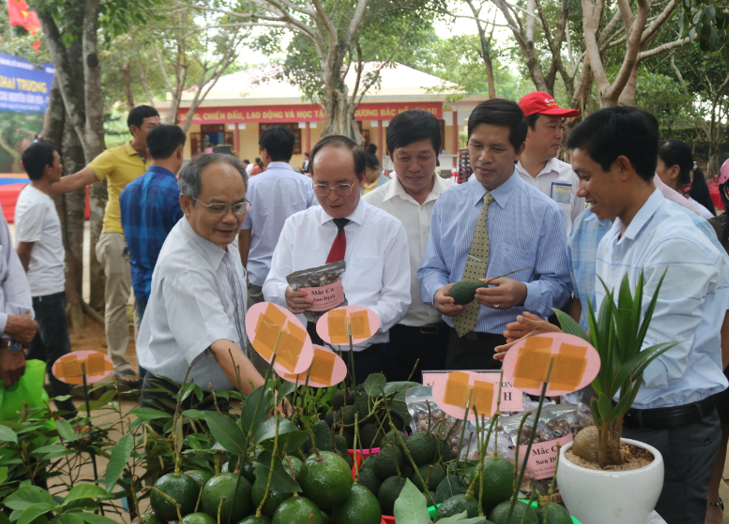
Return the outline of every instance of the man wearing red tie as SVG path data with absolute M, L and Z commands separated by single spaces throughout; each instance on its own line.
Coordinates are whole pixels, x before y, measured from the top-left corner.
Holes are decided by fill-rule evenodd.
M 309 163 L 314 191 L 320 206 L 314 206 L 293 215 L 286 221 L 272 258 L 271 269 L 263 287 L 264 299 L 289 308 L 292 313 L 300 314 L 309 309 L 313 303 L 304 292 L 292 290 L 285 277 L 293 272 L 344 260 L 347 268 L 342 276 L 343 288 L 349 305 L 367 307 L 376 313 L 380 320 L 380 327 L 376 334 L 366 342 L 354 346 L 354 359 L 357 381 L 362 383 L 370 373 L 385 371 L 387 375 L 382 346 L 389 341 L 388 330 L 403 318 L 411 302 L 410 285 L 409 250 L 407 238 L 403 224 L 391 215 L 362 201 L 360 195 L 366 171 L 365 152 L 350 139 L 344 136 L 332 135 L 321 139 L 312 150 Z M 314 325 L 309 325 L 309 332 L 314 333 Z

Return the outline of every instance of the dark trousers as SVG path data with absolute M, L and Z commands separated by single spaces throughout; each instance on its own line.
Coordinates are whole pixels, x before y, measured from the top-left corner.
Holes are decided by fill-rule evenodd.
M 507 342 L 503 335 L 475 332 L 470 332 L 460 338 L 455 329 L 451 328 L 449 334 L 448 348 L 446 356 L 446 369 L 455 370 L 478 369 L 501 369 L 501 362 L 493 359 L 495 353 L 494 348 Z
M 155 375 L 146 370 L 142 385 L 142 390 L 140 398 L 140 406 L 161 410 L 171 415 L 175 412 L 177 394 L 182 386 L 169 380 Z M 215 403 L 211 400 L 206 400 L 199 404 L 196 395 L 190 394 L 182 403 L 181 407 L 182 411 L 194 408 L 202 410 L 213 409 Z M 218 405 L 222 412 L 229 410 L 229 401 L 219 396 L 218 401 Z
M 664 429 L 623 428 L 622 436 L 649 444 L 659 450 L 663 457 L 664 465 L 664 484 L 662 492 L 655 509 L 668 524 L 703 524 L 707 506 L 707 494 L 710 480 L 719 449 L 721 438 L 720 422 L 716 409 L 697 422 L 676 428 Z
M 389 381 L 389 371 L 385 371 L 386 362 L 385 355 L 385 344 L 380 343 L 378 344 L 373 344 L 364 350 L 360 351 L 356 351 L 350 356 L 348 346 L 346 351 L 342 351 L 341 356 L 345 363 L 349 372 L 350 377 L 354 374 L 357 385 L 365 382 L 368 376 L 373 373 L 383 373 Z M 307 322 L 307 331 L 313 343 L 326 347 L 323 341 L 316 331 L 314 322 Z M 351 368 L 353 363 L 354 369 Z
M 144 314 L 146 310 L 147 302 L 146 300 L 141 300 L 135 296 L 135 302 L 136 306 L 137 314 L 139 318 L 139 325 L 141 326 L 142 321 Z M 144 380 L 146 374 L 146 370 L 138 363 L 138 375 L 140 379 L 140 382 Z
M 384 357 L 387 368 L 387 381 L 406 381 L 412 375 L 412 380 L 420 382 L 422 370 L 441 370 L 445 369 L 449 335 L 449 328 L 442 320 L 440 323 L 428 326 L 416 327 L 398 324 L 389 329 L 389 343 L 386 344 Z M 419 358 L 417 368 L 413 371 L 413 367 Z
M 71 346 L 67 327 L 65 293 L 61 292 L 55 294 L 31 298 L 35 315 L 35 319 L 38 323 L 38 329 L 25 358 L 45 361 L 49 380 L 52 397 L 70 395 L 71 389 L 69 385 L 57 379 L 52 373 L 52 365 L 58 358 L 71 352 Z M 76 409 L 72 401 L 69 399 L 64 401 L 54 401 L 58 410 L 71 412 L 63 418 L 73 418 L 76 414 Z

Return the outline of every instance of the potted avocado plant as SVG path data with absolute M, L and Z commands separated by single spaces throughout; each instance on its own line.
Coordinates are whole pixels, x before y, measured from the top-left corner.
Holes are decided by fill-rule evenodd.
M 662 455 L 653 447 L 634 440 L 620 438 L 625 414 L 631 407 L 640 389 L 645 369 L 658 357 L 677 344 L 671 341 L 641 348 L 653 315 L 659 291 L 666 273 L 662 275 L 652 299 L 643 313 L 644 276 L 642 271 L 633 297 L 631 293 L 627 274 L 622 281 L 616 303 L 615 293 L 601 281 L 606 293 L 597 316 L 589 300 L 589 335 L 567 314 L 557 311 L 563 331 L 580 337 L 593 344 L 601 359 L 601 368 L 592 385 L 598 397 L 591 400 L 591 409 L 596 428 L 587 428 L 577 435 L 575 442 L 561 447 L 557 480 L 564 501 L 570 513 L 582 522 L 593 524 L 643 524 L 655 506 L 662 490 L 664 471 Z M 625 444 L 649 451 L 653 459 L 649 464 L 632 470 L 623 466 Z M 575 464 L 581 459 L 598 464 L 592 469 Z

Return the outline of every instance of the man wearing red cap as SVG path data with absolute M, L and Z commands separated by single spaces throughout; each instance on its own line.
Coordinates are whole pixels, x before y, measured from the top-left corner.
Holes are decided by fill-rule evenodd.
M 554 200 L 562 210 L 565 216 L 568 236 L 574 219 L 585 209 L 585 200 L 576 196 L 578 180 L 570 165 L 556 158 L 560 148 L 563 136 L 562 126 L 564 119 L 579 116 L 579 110 L 560 108 L 552 96 L 545 92 L 537 91 L 524 96 L 519 103 L 528 123 L 528 130 L 525 149 L 516 165 L 517 171 L 523 180 L 530 184 Z

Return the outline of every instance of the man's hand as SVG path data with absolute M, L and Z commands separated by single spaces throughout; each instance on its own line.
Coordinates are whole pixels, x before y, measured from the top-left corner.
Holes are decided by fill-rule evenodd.
M 307 310 L 313 306 L 313 301 L 305 292 L 293 290 L 290 286 L 287 286 L 285 293 L 285 297 L 288 309 L 294 314 L 300 314 Z
M 506 278 L 498 278 L 490 281 L 490 287 L 477 289 L 476 294 L 476 301 L 481 305 L 495 309 L 508 309 L 517 306 L 523 305 L 527 296 L 527 290 L 526 286 L 523 282 Z M 487 279 L 479 279 L 484 282 Z
M 35 336 L 38 326 L 37 322 L 33 320 L 32 316 L 28 314 L 22 314 L 20 315 L 8 315 L 4 333 L 8 335 L 13 340 L 20 343 L 24 346 L 26 346 L 30 344 Z
M 509 349 L 519 342 L 529 337 L 550 332 L 563 332 L 558 326 L 551 324 L 533 313 L 526 312 L 522 315 L 517 315 L 516 322 L 507 324 L 507 329 L 503 334 L 507 340 L 507 344 L 495 347 L 495 352 L 494 359 L 503 361 Z
M 453 317 L 460 315 L 467 309 L 467 305 L 456 305 L 454 300 L 450 295 L 450 290 L 454 283 L 450 283 L 436 291 L 434 298 L 434 305 L 439 312 L 446 316 Z
M 11 386 L 20 380 L 24 374 L 26 365 L 25 360 L 25 356 L 23 351 L 13 352 L 6 348 L 0 349 L 0 375 L 4 387 L 7 388 Z

